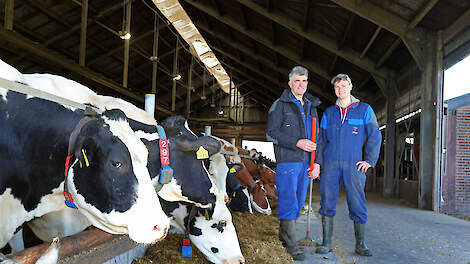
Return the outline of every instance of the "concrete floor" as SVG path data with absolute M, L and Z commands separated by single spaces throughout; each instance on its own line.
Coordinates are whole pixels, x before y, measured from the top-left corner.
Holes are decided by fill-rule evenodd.
M 333 240 L 334 252 L 324 255 L 314 254 L 315 247 L 305 247 L 308 258 L 304 261 L 297 261 L 293 263 L 318 263 L 322 264 L 329 263 L 353 264 L 372 263 L 376 264 L 403 263 L 423 263 L 470 264 L 470 222 L 446 215 L 418 209 L 400 201 L 383 199 L 379 193 L 366 193 L 368 204 L 368 222 L 366 228 L 366 242 L 373 254 L 372 258 L 359 256 L 354 253 L 355 242 L 354 237 L 353 223 L 349 218 L 346 200 L 344 195 L 340 194 L 334 226 L 334 236 Z M 321 243 L 321 223 L 317 212 L 311 218 L 311 238 L 316 242 Z M 305 213 L 297 221 L 297 238 L 302 240 L 306 235 L 307 217 Z M 312 208 L 317 211 L 319 207 L 319 190 L 314 191 Z

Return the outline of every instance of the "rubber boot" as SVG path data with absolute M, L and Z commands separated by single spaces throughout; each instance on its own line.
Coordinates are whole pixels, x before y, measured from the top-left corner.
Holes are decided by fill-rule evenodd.
M 365 229 L 365 224 L 362 224 L 358 222 L 354 222 L 354 227 L 356 243 L 355 252 L 360 255 L 365 256 L 372 256 L 372 254 L 371 250 L 367 247 L 364 239 Z
M 305 254 L 301 247 L 297 246 L 295 236 L 295 220 L 280 220 L 279 237 L 286 249 L 288 253 L 292 256 L 294 260 L 304 260 L 305 258 Z
M 323 238 L 322 245 L 318 247 L 317 247 L 315 252 L 318 254 L 326 254 L 332 251 L 333 251 L 332 246 L 333 225 L 333 218 L 335 217 L 328 217 L 322 216 L 322 222 Z

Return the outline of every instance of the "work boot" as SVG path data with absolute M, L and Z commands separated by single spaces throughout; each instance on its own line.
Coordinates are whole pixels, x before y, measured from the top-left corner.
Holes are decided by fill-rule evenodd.
M 333 225 L 333 218 L 335 217 L 327 217 L 322 215 L 322 222 L 323 238 L 322 245 L 318 247 L 317 247 L 315 252 L 318 254 L 326 254 L 332 251 L 333 251 L 332 246 Z
M 283 244 L 287 251 L 293 258 L 295 260 L 304 260 L 305 258 L 305 254 L 302 248 L 298 246 L 297 247 L 295 236 L 295 220 L 280 220 L 279 237 L 279 238 Z
M 371 250 L 366 246 L 366 244 L 364 240 L 365 228 L 365 224 L 362 224 L 358 222 L 354 222 L 354 227 L 356 243 L 355 252 L 360 255 L 365 256 L 372 256 Z

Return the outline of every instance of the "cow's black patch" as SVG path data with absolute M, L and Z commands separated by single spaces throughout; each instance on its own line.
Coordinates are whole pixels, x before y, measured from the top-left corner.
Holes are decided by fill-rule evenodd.
M 219 252 L 218 248 L 212 247 L 211 246 L 211 251 L 214 253 L 218 253 Z
M 219 223 L 215 223 L 210 227 L 215 228 L 221 233 L 225 232 L 224 231 L 224 227 L 226 227 L 226 221 L 222 220 L 222 221 L 217 222 Z
M 177 210 L 175 209 L 179 208 L 180 204 L 179 202 L 173 202 L 167 201 L 163 199 L 159 196 L 159 199 L 162 209 L 167 216 L 169 217 L 173 216 L 174 210 Z

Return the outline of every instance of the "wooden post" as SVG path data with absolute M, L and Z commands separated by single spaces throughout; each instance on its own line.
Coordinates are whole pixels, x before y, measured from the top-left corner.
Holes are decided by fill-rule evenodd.
M 88 12 L 88 0 L 83 0 L 82 3 L 81 27 L 80 48 L 79 61 L 79 65 L 81 66 L 85 66 L 86 50 L 86 42 L 87 26 L 88 18 L 87 20 Z
M 172 92 L 172 96 L 171 111 L 174 112 L 175 112 L 176 94 L 176 82 L 177 82 L 176 78 L 175 78 L 178 73 L 178 64 L 177 66 L 178 60 L 178 49 L 179 41 L 177 37 L 176 41 L 176 45 L 173 63 L 173 75 Z
M 125 39 L 124 56 L 123 78 L 123 87 L 127 88 L 128 82 L 128 75 L 129 57 L 130 39 Z M 130 30 L 131 10 L 131 2 L 126 3 L 126 18 L 125 31 L 130 34 Z
M 6 0 L 5 3 L 5 10 L 4 25 L 5 29 L 9 30 L 13 30 L 14 11 L 14 0 Z
M 186 118 L 188 119 L 190 116 L 190 110 L 191 98 L 192 80 L 192 74 L 194 61 L 194 57 L 191 57 L 191 61 L 188 73 L 188 84 L 187 89 L 186 108 Z

